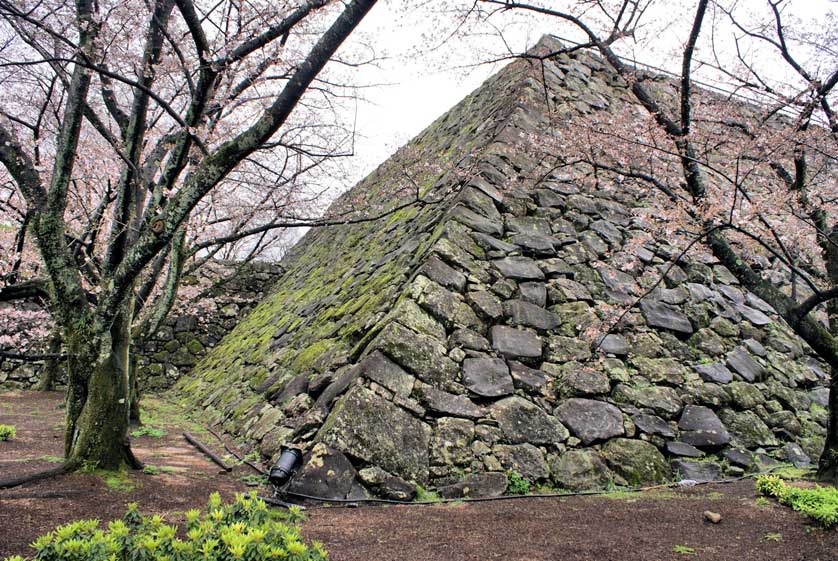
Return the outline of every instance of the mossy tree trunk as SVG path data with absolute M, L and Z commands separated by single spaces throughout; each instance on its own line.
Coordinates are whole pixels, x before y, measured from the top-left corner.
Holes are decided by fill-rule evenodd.
M 831 370 L 827 431 L 824 449 L 818 464 L 818 478 L 825 481 L 838 482 L 838 368 L 833 366 Z M 838 224 L 835 224 L 827 236 L 823 236 L 822 247 L 829 280 L 832 287 L 838 287 Z M 838 340 L 838 300 L 832 298 L 827 305 L 830 330 L 833 336 Z
M 128 315 L 124 313 L 119 315 L 110 328 L 98 333 L 94 325 L 85 325 L 66 334 L 68 345 L 68 400 L 65 442 L 65 457 L 68 468 L 92 467 L 106 469 L 117 469 L 125 463 L 135 467 L 137 462 L 130 450 L 127 433 L 129 421 L 130 397 L 129 367 L 130 363 L 130 323 Z
M 36 385 L 35 390 L 40 391 L 53 391 L 57 378 L 58 380 L 61 365 L 61 361 L 58 357 L 62 347 L 62 341 L 60 327 L 54 326 L 50 335 L 47 353 L 51 356 L 45 360 L 38 384 Z
M 829 390 L 827 433 L 825 441 L 824 448 L 818 463 L 818 471 L 817 476 L 819 480 L 825 481 L 838 482 L 838 370 L 832 368 Z
M 140 399 L 139 380 L 138 375 L 139 373 L 137 368 L 138 364 L 136 353 L 129 349 L 129 370 L 128 374 L 129 384 L 129 397 L 130 401 L 129 408 L 129 423 L 137 425 L 142 425 L 142 419 L 140 409 Z

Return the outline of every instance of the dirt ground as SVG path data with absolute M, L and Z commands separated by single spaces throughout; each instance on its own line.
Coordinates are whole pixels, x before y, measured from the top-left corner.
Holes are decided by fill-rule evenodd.
M 838 561 L 838 531 L 815 529 L 803 517 L 774 503 L 758 504 L 751 480 L 723 485 L 710 485 L 683 490 L 554 499 L 529 498 L 521 500 L 424 506 L 400 506 L 348 508 L 309 508 L 303 535 L 324 542 L 333 561 L 661 561 L 694 559 L 704 561 Z M 136 453 L 143 461 L 158 468 L 159 474 L 133 473 L 117 477 L 101 474 L 72 474 L 0 491 L 0 559 L 11 554 L 31 554 L 27 544 L 56 525 L 80 518 L 107 520 L 121 516 L 127 502 L 138 502 L 143 513 L 165 515 L 170 522 L 181 522 L 184 510 L 204 505 L 210 492 L 217 490 L 225 497 L 250 489 L 256 472 L 241 464 L 229 473 L 222 471 L 184 441 L 181 432 L 187 429 L 222 456 L 225 450 L 215 437 L 181 417 L 177 409 L 161 400 L 149 400 L 148 425 L 165 431 L 163 436 L 148 435 L 132 438 Z M 17 439 L 0 443 L 0 480 L 53 467 L 62 450 L 62 397 L 59 393 L 11 392 L 0 394 L 0 423 L 17 425 Z M 705 509 L 721 513 L 722 522 L 716 526 L 702 520 Z

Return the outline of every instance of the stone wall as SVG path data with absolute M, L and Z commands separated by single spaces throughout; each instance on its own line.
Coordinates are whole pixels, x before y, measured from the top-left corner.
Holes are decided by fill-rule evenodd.
M 138 364 L 141 384 L 144 389 L 153 391 L 168 388 L 181 376 L 190 369 L 233 328 L 240 318 L 249 314 L 253 307 L 267 295 L 280 274 L 281 268 L 274 264 L 257 262 L 248 265 L 235 277 L 216 288 L 200 302 L 179 302 L 156 335 L 147 342 L 139 355 Z M 225 263 L 227 267 L 235 266 L 235 263 Z
M 265 297 L 282 270 L 275 264 L 255 262 L 245 265 L 233 278 L 214 288 L 205 296 L 197 300 L 192 297 L 183 297 L 177 302 L 163 326 L 138 354 L 138 361 L 141 389 L 151 391 L 168 388 L 214 346 L 233 328 L 239 318 L 249 313 L 255 304 Z M 41 354 L 47 352 L 47 336 L 51 322 L 49 316 L 33 303 L 18 304 L 14 312 L 25 319 L 15 324 L 17 347 L 2 350 L 24 354 Z M 0 358 L 0 388 L 30 388 L 38 383 L 44 365 L 43 361 L 29 362 Z M 217 262 L 213 268 L 213 280 L 230 273 L 238 266 L 232 262 Z M 201 292 L 197 285 L 211 287 L 211 281 L 188 278 L 184 280 L 185 289 L 190 295 Z M 0 312 L 12 313 L 12 305 L 6 303 Z M 64 384 L 63 375 L 58 384 Z M 36 337 L 26 336 L 32 332 Z
M 735 278 L 700 244 L 686 255 L 649 227 L 658 205 L 647 191 L 625 182 L 590 183 L 571 173 L 553 171 L 528 140 L 547 131 L 546 90 L 551 107 L 581 115 L 607 114 L 632 101 L 625 86 L 596 58 L 581 51 L 544 62 L 543 69 L 524 61 L 514 62 L 435 123 L 344 198 L 348 202 L 384 196 L 383 188 L 394 175 L 445 160 L 452 165 L 427 181 L 427 192 L 453 193 L 434 205 L 384 218 L 378 223 L 327 228 L 310 233 L 281 264 L 288 269 L 273 292 L 175 387 L 183 401 L 274 460 L 282 444 L 306 450 L 305 465 L 291 489 L 318 496 L 351 497 L 368 493 L 410 499 L 417 485 L 436 487 L 446 496 L 503 494 L 511 471 L 534 483 L 570 489 L 656 483 L 674 478 L 706 480 L 790 461 L 803 466 L 821 451 L 826 420 L 825 368 L 768 305 L 739 286 Z M 620 326 L 602 338 L 613 309 L 626 311 Z M 781 283 L 787 273 L 764 260 L 762 274 Z

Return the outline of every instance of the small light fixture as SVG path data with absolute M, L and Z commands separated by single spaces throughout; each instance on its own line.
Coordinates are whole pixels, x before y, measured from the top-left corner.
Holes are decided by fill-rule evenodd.
M 283 446 L 280 450 L 280 456 L 276 463 L 270 470 L 268 480 L 275 486 L 280 487 L 289 482 L 296 473 L 302 458 L 302 453 L 299 449 Z

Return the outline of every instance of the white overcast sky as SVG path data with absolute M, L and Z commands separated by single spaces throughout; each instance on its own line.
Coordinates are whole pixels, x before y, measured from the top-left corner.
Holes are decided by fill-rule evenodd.
M 355 181 L 359 180 L 500 68 L 503 64 L 478 64 L 504 52 L 505 45 L 488 25 L 476 29 L 484 35 L 452 38 L 440 48 L 428 50 L 428 45 L 437 45 L 450 34 L 453 17 L 444 14 L 434 17 L 434 11 L 447 4 L 443 1 L 431 0 L 415 9 L 405 9 L 403 0 L 389 1 L 383 0 L 375 6 L 359 30 L 365 38 L 374 38 L 376 54 L 389 56 L 375 66 L 357 69 L 355 77 L 361 84 L 389 84 L 366 89 L 362 92 L 366 100 L 358 103 L 356 125 L 358 133 L 355 149 Z M 682 47 L 691 24 L 696 1 L 670 0 L 658 4 L 657 11 L 645 15 L 654 31 L 655 42 L 624 46 L 622 52 L 644 63 L 677 69 L 678 59 L 671 56 Z M 581 38 L 557 26 L 556 20 L 518 16 L 515 20 L 509 18 L 493 20 L 498 27 L 503 27 L 504 39 L 512 49 L 521 51 L 532 45 L 545 33 Z M 820 25 L 834 24 L 838 5 L 837 0 L 792 0 L 786 10 L 790 23 L 794 17 Z M 739 0 L 739 6 L 751 11 L 765 7 L 765 0 Z M 562 2 L 545 2 L 544 5 L 559 6 Z

